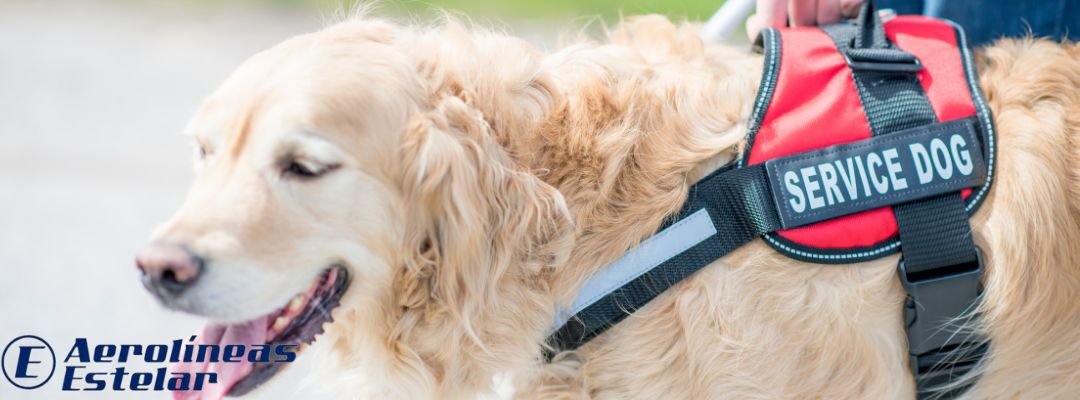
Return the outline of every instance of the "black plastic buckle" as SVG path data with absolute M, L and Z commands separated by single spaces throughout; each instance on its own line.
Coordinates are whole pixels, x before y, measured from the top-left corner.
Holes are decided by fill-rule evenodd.
M 977 259 L 971 262 L 913 275 L 909 274 L 903 259 L 899 261 L 898 270 L 902 284 L 908 294 L 904 309 L 912 371 L 917 378 L 934 373 L 938 366 L 945 363 L 955 366 L 972 366 L 985 350 L 984 343 L 977 338 L 974 332 L 961 332 L 956 329 L 972 319 L 982 291 L 981 280 L 984 272 L 982 252 L 976 247 Z M 952 374 L 965 371 L 944 371 Z
M 845 60 L 847 64 L 851 69 L 856 70 L 884 72 L 896 72 L 915 73 L 919 72 L 924 68 L 918 58 L 913 56 L 909 59 L 900 60 L 880 58 L 864 57 L 848 53 L 844 53 Z

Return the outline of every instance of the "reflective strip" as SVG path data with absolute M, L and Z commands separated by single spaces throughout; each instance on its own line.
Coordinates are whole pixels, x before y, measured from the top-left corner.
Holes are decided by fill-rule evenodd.
M 557 329 L 565 324 L 567 320 L 600 299 L 644 274 L 717 233 L 716 229 L 707 210 L 703 208 L 642 242 L 626 254 L 591 277 L 583 287 L 569 309 L 559 312 L 551 329 Z

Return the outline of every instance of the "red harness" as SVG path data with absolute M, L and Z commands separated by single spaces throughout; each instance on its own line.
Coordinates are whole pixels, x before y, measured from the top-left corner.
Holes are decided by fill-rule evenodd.
M 871 138 L 872 133 L 849 66 L 831 38 L 820 28 L 790 28 L 770 33 L 780 37 L 770 40 L 767 34 L 763 45 L 767 58 L 779 58 L 779 63 L 770 71 L 767 65 L 763 82 L 775 81 L 772 87 L 763 84 L 758 100 L 769 99 L 760 119 L 760 128 L 750 133 L 750 146 L 743 159 L 746 165 L 760 164 L 768 160 L 832 146 Z M 921 16 L 898 16 L 883 24 L 886 35 L 896 46 L 913 54 L 924 66 L 917 76 L 937 118 L 943 122 L 977 116 L 974 96 L 980 96 L 969 56 L 959 45 L 961 32 L 948 22 Z M 897 248 L 898 226 L 891 207 L 882 207 L 807 225 L 766 234 L 766 241 L 779 251 L 796 258 L 829 263 L 828 255 L 852 255 L 838 262 L 875 258 Z M 971 198 L 972 189 L 965 189 L 962 193 L 969 205 L 976 205 L 984 197 Z M 978 113 L 984 127 L 992 127 L 988 112 Z M 993 168 L 993 148 L 988 148 L 987 158 L 988 168 Z M 779 54 L 770 53 L 770 45 L 779 48 Z M 978 191 L 983 194 L 989 186 L 988 182 Z M 989 146 L 992 132 L 985 132 Z

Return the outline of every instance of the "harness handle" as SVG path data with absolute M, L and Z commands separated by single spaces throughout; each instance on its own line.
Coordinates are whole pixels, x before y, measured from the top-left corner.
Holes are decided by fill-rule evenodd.
M 847 48 L 843 52 L 846 62 L 852 69 L 857 70 L 887 72 L 914 73 L 922 71 L 922 63 L 912 54 L 896 47 L 889 41 L 885 33 L 883 22 L 873 0 L 866 0 L 862 6 L 858 18 L 854 21 L 855 29 L 855 34 Z
M 873 0 L 865 0 L 856 21 L 857 30 L 852 49 L 888 49 L 892 48 L 886 37 L 883 24 Z

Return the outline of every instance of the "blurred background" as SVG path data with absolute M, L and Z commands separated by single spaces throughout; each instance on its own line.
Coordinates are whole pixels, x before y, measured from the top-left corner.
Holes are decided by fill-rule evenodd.
M 190 335 L 203 325 L 203 320 L 161 309 L 140 285 L 132 257 L 154 228 L 178 207 L 192 178 L 190 166 L 191 148 L 179 132 L 200 101 L 243 59 L 293 35 L 318 29 L 343 8 L 337 0 L 155 1 L 0 0 L 0 346 L 21 335 L 35 334 L 51 342 L 61 360 L 75 337 L 85 337 L 92 343 L 164 343 Z M 434 15 L 433 7 L 456 10 L 482 24 L 496 26 L 530 40 L 543 48 L 552 47 L 559 33 L 616 22 L 620 14 L 663 13 L 677 19 L 702 20 L 712 14 L 723 0 L 650 0 L 628 1 L 584 0 L 506 1 L 458 0 L 411 2 L 381 1 L 377 14 L 421 21 Z M 163 392 L 60 392 L 56 376 L 43 390 L 23 391 L 0 381 L 0 399 L 99 399 L 170 398 Z M 302 380 L 310 362 L 304 357 L 251 398 L 267 399 L 318 398 L 318 391 Z

